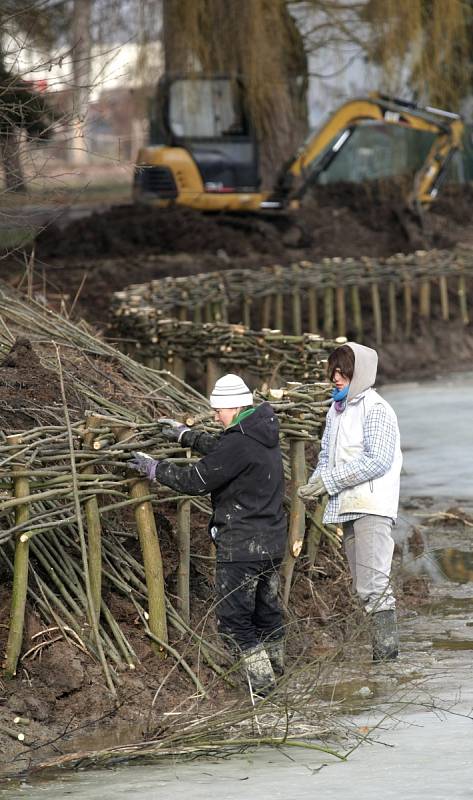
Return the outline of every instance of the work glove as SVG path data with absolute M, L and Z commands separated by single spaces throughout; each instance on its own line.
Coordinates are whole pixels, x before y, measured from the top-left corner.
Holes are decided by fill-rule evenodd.
M 180 443 L 183 434 L 191 429 L 184 424 L 170 418 L 160 418 L 157 422 L 165 424 L 161 431 L 164 438 L 171 442 L 175 441 Z
M 129 468 L 136 471 L 151 481 L 155 481 L 156 468 L 159 462 L 146 454 L 138 451 L 132 453 L 133 458 L 128 463 Z
M 314 481 L 300 486 L 297 491 L 299 498 L 305 503 L 311 502 L 327 492 L 326 488 L 321 477 L 317 476 Z

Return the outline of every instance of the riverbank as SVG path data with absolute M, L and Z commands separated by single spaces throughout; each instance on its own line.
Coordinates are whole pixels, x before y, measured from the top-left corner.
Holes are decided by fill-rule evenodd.
M 433 577 L 418 564 L 432 564 L 426 532 L 435 532 L 436 549 L 450 549 L 461 540 L 466 553 L 471 519 L 446 517 L 443 527 L 429 521 L 422 529 L 420 514 L 427 518 L 446 499 L 472 503 L 471 487 L 468 482 L 462 498 L 456 493 L 457 477 L 469 474 L 466 468 L 470 450 L 468 442 L 472 434 L 467 408 L 473 391 L 473 376 L 458 375 L 446 380 L 408 386 L 385 387 L 382 392 L 394 406 L 399 416 L 405 455 L 405 467 L 402 481 L 403 505 L 397 532 L 399 558 L 410 565 L 406 573 L 398 572 L 397 580 L 404 584 L 401 621 L 404 653 L 399 663 L 381 673 L 371 665 L 358 611 L 347 613 L 346 602 L 348 591 L 341 572 L 330 575 L 330 561 L 318 562 L 318 581 L 311 590 L 303 573 L 299 576 L 292 628 L 299 634 L 292 639 L 289 663 L 296 668 L 307 674 L 307 665 L 312 664 L 320 679 L 312 698 L 319 707 L 321 701 L 328 703 L 328 717 L 339 710 L 340 693 L 357 702 L 356 694 L 367 682 L 376 686 L 376 696 L 382 696 L 388 686 L 403 686 L 410 681 L 413 666 L 417 665 L 420 651 L 413 656 L 410 634 L 404 635 L 405 626 L 426 596 L 426 583 Z M 224 707 L 243 710 L 252 725 L 253 718 L 246 689 L 230 689 L 211 678 L 211 701 L 196 701 L 180 670 L 157 662 L 143 636 L 139 653 L 145 666 L 141 674 L 124 673 L 123 690 L 118 708 L 106 692 L 99 668 L 68 648 L 59 659 L 54 656 L 65 646 L 59 641 L 39 646 L 35 659 L 23 667 L 17 679 L 16 698 L 11 684 L 2 688 L 2 723 L 11 727 L 14 716 L 29 716 L 33 721 L 23 729 L 28 744 L 15 743 L 10 737 L 2 737 L 4 755 L 3 776 L 25 771 L 34 764 L 64 755 L 74 749 L 95 750 L 104 746 L 110 748 L 129 741 L 142 742 L 151 735 L 167 735 L 181 715 L 190 725 L 192 717 L 217 714 Z M 211 592 L 208 575 L 201 571 L 194 575 L 194 587 Z M 150 727 L 149 712 L 157 688 L 170 671 L 170 677 L 164 685 L 158 707 L 154 706 Z M 119 619 L 122 625 L 129 614 L 127 631 L 131 636 L 136 620 L 128 608 Z M 463 402 L 458 413 L 452 416 L 451 409 L 458 396 L 461 385 Z M 209 607 L 203 600 L 196 617 L 205 618 Z M 313 735 L 326 726 L 326 721 L 318 719 L 312 730 Z M 314 603 L 312 624 L 307 623 L 309 601 Z M 411 543 L 407 534 L 414 524 L 417 528 L 417 536 Z M 438 441 L 441 448 L 451 445 L 451 455 L 446 451 L 440 459 Z M 358 632 L 360 638 L 350 635 L 350 626 Z M 206 674 L 196 654 L 195 664 Z M 179 705 L 184 696 L 186 707 Z M 301 651 L 305 660 L 299 662 Z M 444 555 L 442 570 L 447 562 Z
M 376 798 L 382 785 L 385 798 L 398 797 L 401 790 L 406 799 L 425 797 L 428 786 L 431 798 L 468 797 L 461 787 L 471 788 L 464 765 L 469 764 L 469 743 L 472 720 L 473 688 L 470 665 L 473 636 L 469 618 L 473 605 L 473 569 L 468 580 L 449 579 L 445 572 L 432 577 L 430 596 L 416 611 L 405 609 L 400 618 L 401 656 L 395 664 L 374 666 L 361 654 L 359 645 L 345 650 L 345 661 L 331 664 L 330 672 L 321 676 L 317 700 L 318 709 L 330 709 L 326 716 L 331 728 L 324 744 L 342 755 L 355 748 L 346 763 L 327 753 L 289 748 L 251 751 L 242 745 L 234 745 L 223 758 L 225 751 L 220 748 L 204 755 L 206 760 L 186 764 L 186 757 L 178 759 L 146 755 L 146 747 L 132 749 L 119 746 L 119 730 L 115 742 L 115 758 L 109 761 L 110 767 L 130 758 L 135 768 L 62 776 L 61 759 L 56 759 L 56 767 L 31 772 L 24 782 L 3 781 L 3 796 L 8 800 L 62 797 L 67 792 L 78 798 L 110 800 L 119 791 L 137 794 L 144 800 L 153 797 L 158 784 L 163 798 L 187 796 L 190 790 L 194 799 L 208 797 L 209 777 L 225 788 L 225 797 L 244 800 L 249 789 L 264 798 L 284 796 L 290 783 L 298 798 L 313 796 L 314 790 L 341 793 L 350 784 L 352 798 Z M 464 524 L 438 521 L 428 524 L 429 536 L 422 534 L 427 553 L 445 551 L 453 541 L 473 558 L 470 534 Z M 63 766 L 100 766 L 105 741 L 99 736 L 84 738 L 82 755 L 62 759 Z M 458 790 L 454 795 L 445 794 L 447 783 L 454 779 Z M 262 724 L 271 713 L 273 722 L 278 715 L 264 708 L 259 714 Z M 411 573 L 416 557 L 405 562 L 406 573 Z M 159 762 L 159 767 L 142 766 L 151 760 Z M 372 746 L 355 749 L 365 741 Z
M 435 582 L 449 572 L 453 581 L 464 578 L 458 563 L 465 558 L 473 524 L 473 516 L 429 511 L 430 500 L 418 498 L 401 508 L 394 571 L 403 652 L 397 663 L 378 666 L 371 664 L 369 636 L 359 609 L 353 603 L 347 607 L 349 588 L 341 573 L 330 581 L 327 575 L 314 587 L 325 615 L 310 615 L 303 587 L 304 573 L 297 574 L 293 602 L 294 610 L 288 623 L 288 675 L 268 707 L 261 710 L 260 722 L 256 722 L 246 686 L 230 672 L 234 687 L 220 681 L 194 659 L 189 659 L 210 696 L 197 698 L 186 675 L 172 664 L 160 662 L 142 637 L 141 664 L 134 672 L 120 675 L 118 703 L 108 694 L 100 667 L 53 636 L 36 654 L 36 660 L 25 659 L 16 681 L 3 685 L 0 724 L 25 735 L 24 743 L 3 735 L 0 762 L 0 781 L 38 774 L 124 762 L 139 763 L 181 755 L 183 759 L 224 747 L 224 739 L 237 737 L 248 744 L 259 739 L 269 725 L 272 737 L 283 733 L 290 708 L 289 737 L 318 738 L 322 746 L 344 752 L 357 741 L 340 727 L 340 713 L 364 710 L 373 702 L 390 701 L 424 680 L 432 666 L 432 647 L 448 648 L 448 641 L 438 633 L 426 647 L 422 626 L 431 630 L 431 613 L 442 613 L 443 596 Z M 202 743 L 186 740 L 188 727 L 201 732 Z M 28 724 L 14 724 L 15 717 L 27 718 Z M 473 553 L 467 579 L 473 580 Z M 208 605 L 202 604 L 202 613 L 208 613 Z M 209 620 L 207 637 L 214 626 Z M 323 559 L 317 568 L 324 573 Z M 229 721 L 222 732 L 222 719 Z M 204 744 L 206 739 L 220 744 Z

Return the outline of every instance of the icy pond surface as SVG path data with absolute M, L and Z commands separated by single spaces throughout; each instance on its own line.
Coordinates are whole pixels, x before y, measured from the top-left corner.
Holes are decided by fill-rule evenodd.
M 271 800 L 336 799 L 359 800 L 458 800 L 473 797 L 473 683 L 471 664 L 473 652 L 473 582 L 449 582 L 444 579 L 435 589 L 427 612 L 401 620 L 402 655 L 398 664 L 388 667 L 392 678 L 392 694 L 368 704 L 364 710 L 346 720 L 360 731 L 379 725 L 368 741 L 353 752 L 346 763 L 310 750 L 260 750 L 227 759 L 199 760 L 191 763 L 119 768 L 60 776 L 51 781 L 27 782 L 0 790 L 0 796 L 6 800 L 49 800 L 67 798 L 74 800 L 172 800 L 208 800 L 209 796 L 218 800 Z M 383 387 L 382 393 L 394 407 L 399 417 L 404 453 L 403 497 L 433 497 L 435 501 L 460 501 L 471 506 L 473 501 L 473 373 L 430 382 Z M 467 539 L 461 546 L 468 554 L 473 550 Z
M 400 384 L 383 387 L 381 393 L 395 409 L 399 420 L 404 461 L 401 489 L 402 496 L 434 497 L 436 501 L 443 498 L 451 500 L 473 500 L 473 373 L 459 373 L 447 378 L 443 377 L 430 382 Z

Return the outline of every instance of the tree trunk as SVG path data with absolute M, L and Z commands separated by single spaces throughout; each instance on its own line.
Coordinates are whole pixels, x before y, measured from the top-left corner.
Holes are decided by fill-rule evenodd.
M 225 3 L 220 0 L 163 0 L 163 19 L 162 34 L 166 73 L 185 73 L 191 71 L 212 75 L 237 76 L 243 81 L 247 111 L 259 142 L 260 175 L 263 188 L 271 189 L 281 168 L 303 142 L 307 132 L 307 113 L 306 98 L 308 77 L 307 60 L 301 35 L 287 8 L 285 0 L 235 0 Z
M 79 166 L 88 162 L 88 153 L 86 131 L 86 120 L 89 102 L 92 52 L 91 25 L 92 0 L 74 0 L 74 4 L 72 28 L 72 46 L 74 87 L 73 100 L 73 133 L 69 151 L 71 163 Z
M 5 182 L 5 191 L 12 192 L 22 193 L 26 192 L 26 185 L 22 167 L 20 150 L 21 144 L 21 135 L 19 131 L 13 129 L 9 132 L 4 134 L 0 137 L 0 151 L 4 170 Z

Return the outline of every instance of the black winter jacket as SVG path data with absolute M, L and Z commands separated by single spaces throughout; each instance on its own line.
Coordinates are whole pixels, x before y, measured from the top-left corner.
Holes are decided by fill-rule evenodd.
M 210 493 L 213 511 L 208 528 L 216 545 L 218 561 L 257 561 L 283 557 L 285 550 L 287 535 L 287 522 L 283 507 L 284 489 L 284 474 L 279 442 L 279 423 L 271 406 L 265 402 L 258 406 L 252 414 L 215 436 L 202 431 L 188 431 L 181 437 L 181 444 L 206 455 L 193 465 L 182 467 L 165 460 L 158 462 L 155 475 L 158 481 L 184 494 L 199 495 Z

